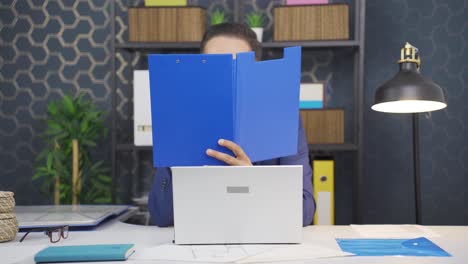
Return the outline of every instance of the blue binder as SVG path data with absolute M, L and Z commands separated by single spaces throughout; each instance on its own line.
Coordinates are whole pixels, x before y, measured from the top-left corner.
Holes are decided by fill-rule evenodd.
M 293 47 L 284 49 L 284 56 L 281 60 L 255 61 L 253 52 L 241 53 L 237 54 L 237 59 L 233 59 L 231 54 L 189 54 L 165 55 L 159 54 L 149 55 L 149 66 L 150 78 L 154 165 L 158 167 L 183 166 L 220 165 L 224 164 L 206 155 L 205 151 L 209 148 L 231 154 L 229 151 L 217 144 L 218 139 L 222 138 L 234 141 L 241 146 L 253 162 L 297 154 L 298 131 L 301 54 L 301 47 Z

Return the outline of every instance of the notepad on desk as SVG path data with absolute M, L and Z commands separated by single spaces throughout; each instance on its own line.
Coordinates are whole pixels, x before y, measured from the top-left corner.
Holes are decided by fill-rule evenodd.
M 34 259 L 36 263 L 48 263 L 71 262 L 100 261 L 122 261 L 128 259 L 129 256 L 134 253 L 134 244 L 101 244 L 99 245 L 86 245 L 64 246 L 54 246 L 48 247 L 42 250 L 35 255 Z

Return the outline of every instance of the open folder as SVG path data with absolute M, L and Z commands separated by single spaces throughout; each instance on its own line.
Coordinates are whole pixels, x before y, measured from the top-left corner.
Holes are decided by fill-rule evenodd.
M 253 162 L 297 154 L 301 55 L 301 47 L 292 47 L 284 49 L 284 58 L 265 61 L 255 61 L 254 52 L 239 53 L 234 60 L 231 54 L 177 54 L 167 55 L 159 54 L 149 55 L 149 59 L 154 163 L 155 167 L 218 165 L 222 163 L 206 155 L 205 151 L 209 148 L 231 154 L 225 148 L 218 146 L 217 141 L 222 138 L 233 141 L 240 145 Z

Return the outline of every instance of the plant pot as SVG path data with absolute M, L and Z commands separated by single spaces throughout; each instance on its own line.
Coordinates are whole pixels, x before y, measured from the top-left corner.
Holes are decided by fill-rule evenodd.
M 256 28 L 250 28 L 256 33 L 257 37 L 257 40 L 260 42 L 262 42 L 262 40 L 264 28 L 254 27 Z

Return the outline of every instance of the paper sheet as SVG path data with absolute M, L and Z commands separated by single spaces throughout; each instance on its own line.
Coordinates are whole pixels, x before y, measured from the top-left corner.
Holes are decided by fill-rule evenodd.
M 367 238 L 406 238 L 429 237 L 439 237 L 439 234 L 433 231 L 429 227 L 418 225 L 351 225 L 352 229 L 358 233 L 360 237 Z
M 137 250 L 131 259 L 138 260 L 172 260 L 183 261 L 206 262 L 233 262 L 271 249 L 279 246 L 261 245 L 214 245 L 192 246 L 182 246 L 169 244 Z
M 322 247 L 309 244 L 293 245 L 221 245 L 187 246 L 181 246 L 170 244 L 166 244 L 150 248 L 138 249 L 130 259 L 135 260 L 170 260 L 181 261 L 204 262 L 227 262 L 244 263 L 263 262 L 267 261 L 272 262 L 276 261 L 299 260 L 321 258 L 342 256 L 353 255 L 339 250 Z
M 284 246 L 280 248 L 275 249 L 266 251 L 244 259 L 235 262 L 240 264 L 245 263 L 272 262 L 281 261 L 304 260 L 323 258 L 338 257 L 349 256 L 354 254 L 343 252 L 344 251 L 308 244 L 302 244 L 298 245 L 294 245 Z

